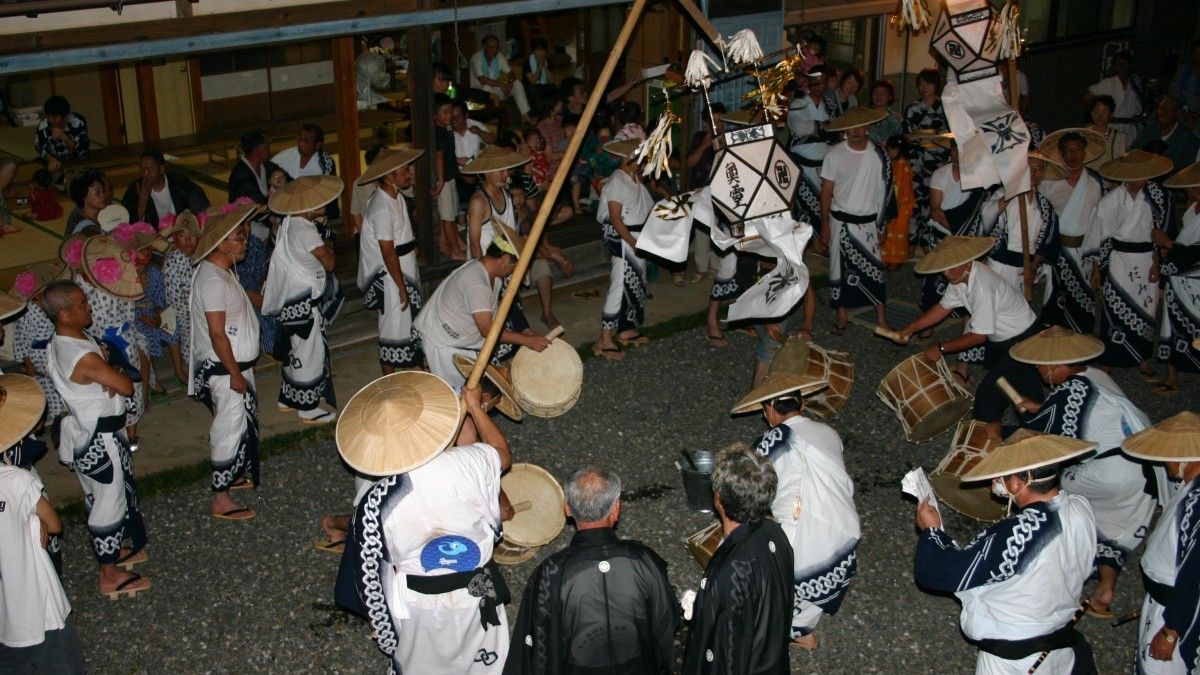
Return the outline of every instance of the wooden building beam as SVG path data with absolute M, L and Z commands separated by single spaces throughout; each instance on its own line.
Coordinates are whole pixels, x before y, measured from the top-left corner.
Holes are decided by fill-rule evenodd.
M 139 102 L 139 110 L 142 127 L 142 138 L 144 142 L 156 141 L 161 138 L 158 118 L 157 101 L 154 80 L 153 66 L 149 61 L 138 62 L 135 68 Z
M 427 58 L 411 58 L 407 81 L 411 115 L 410 131 L 413 143 L 412 147 L 426 151 L 414 164 L 414 224 L 416 240 L 420 243 L 420 257 L 425 264 L 435 264 L 440 262 L 439 240 L 440 224 L 432 196 L 434 184 L 436 151 L 433 94 L 428 83 L 432 82 L 431 64 Z M 432 47 L 432 28 L 428 26 L 417 26 L 407 30 L 407 42 L 410 55 L 428 54 Z M 446 43 L 446 32 L 443 32 L 442 43 Z
M 340 171 L 345 187 L 341 196 L 341 211 L 344 221 L 348 222 L 353 198 L 353 184 L 361 176 L 358 133 L 359 129 L 356 89 L 355 52 L 355 39 L 352 35 L 333 38 L 331 49 L 334 72 L 335 109 L 336 117 Z

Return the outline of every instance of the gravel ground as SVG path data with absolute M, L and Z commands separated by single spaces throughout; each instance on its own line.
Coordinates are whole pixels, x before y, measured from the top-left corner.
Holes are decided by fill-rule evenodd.
M 260 516 L 247 524 L 217 521 L 207 517 L 207 486 L 201 483 L 145 501 L 152 559 L 139 570 L 153 577 L 154 588 L 133 599 L 111 602 L 96 593 L 94 567 L 81 520 L 67 522 L 67 587 L 89 668 L 94 672 L 384 672 L 387 663 L 369 638 L 369 626 L 332 605 L 332 583 L 338 558 L 312 549 L 321 513 L 348 511 L 352 487 L 331 443 L 325 442 L 264 462 L 264 486 L 253 495 L 239 494 Z M 619 534 L 651 544 L 668 562 L 676 591 L 696 587 L 700 574 L 680 540 L 710 523 L 709 516 L 688 511 L 674 460 L 682 448 L 718 448 L 735 441 L 750 441 L 765 428 L 759 416 L 730 417 L 727 411 L 748 385 L 754 341 L 742 333 L 732 334 L 729 349 L 709 348 L 700 329 L 682 333 L 631 352 L 623 365 L 589 359 L 582 396 L 573 411 L 553 420 L 529 418 L 522 424 L 505 423 L 516 461 L 541 464 L 561 480 L 583 462 L 600 462 L 620 472 L 627 488 Z M 904 442 L 897 419 L 875 398 L 874 388 L 888 370 L 914 349 L 891 346 L 856 326 L 841 337 L 825 336 L 828 313 L 821 311 L 817 343 L 855 355 L 857 374 L 851 401 L 831 423 L 842 435 L 863 527 L 858 576 L 838 616 L 824 618 L 818 630 L 822 647 L 813 653 L 792 652 L 792 670 L 802 673 L 971 672 L 976 654 L 959 633 L 955 599 L 923 594 L 912 582 L 913 506 L 898 490 L 902 475 L 917 464 L 931 470 L 948 449 L 949 433 L 919 446 Z M 1116 629 L 1087 618 L 1081 625 L 1095 648 L 1101 673 L 1128 671 L 1136 638 L 1136 621 Z M 1195 381 L 1185 378 L 1185 390 L 1172 399 L 1157 398 L 1131 371 L 1116 376 L 1154 421 L 1179 411 L 1194 393 Z M 1115 607 L 1119 615 L 1139 608 L 1142 596 L 1135 566 L 1120 582 Z M 515 598 L 519 597 L 529 573 L 544 554 L 568 543 L 570 528 L 533 560 L 505 570 Z M 963 541 L 980 525 L 950 513 L 946 527 Z M 908 276 L 892 273 L 898 286 L 913 291 Z

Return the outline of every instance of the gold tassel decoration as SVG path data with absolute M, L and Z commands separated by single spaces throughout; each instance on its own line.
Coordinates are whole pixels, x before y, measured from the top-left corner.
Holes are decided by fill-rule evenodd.
M 747 101 L 759 101 L 770 118 L 779 118 L 783 113 L 782 100 L 784 91 L 787 86 L 794 78 L 796 66 L 803 60 L 803 56 L 798 53 L 784 58 L 780 62 L 761 73 L 755 72 L 759 82 L 757 87 L 743 95 L 742 100 Z
M 1016 59 L 1020 56 L 1022 42 L 1021 31 L 1019 26 L 1020 8 L 1019 3 L 1009 0 L 999 12 L 988 36 L 989 46 L 998 42 L 998 58 L 1002 60 Z
M 896 13 L 900 29 L 908 28 L 915 32 L 920 32 L 930 27 L 931 19 L 926 0 L 901 0 Z
M 673 149 L 671 134 L 673 125 L 680 120 L 671 109 L 668 91 L 664 88 L 664 109 L 654 129 L 635 149 L 633 155 L 636 161 L 643 166 L 642 175 L 658 178 L 665 172 L 668 177 L 672 175 L 669 162 Z

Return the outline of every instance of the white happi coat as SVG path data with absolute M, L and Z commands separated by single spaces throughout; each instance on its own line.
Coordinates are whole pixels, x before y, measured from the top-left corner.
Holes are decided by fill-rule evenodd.
M 1197 610 L 1197 591 L 1200 581 L 1200 548 L 1196 539 L 1200 532 L 1200 480 L 1193 480 L 1182 485 L 1164 507 L 1158 522 L 1148 538 L 1141 560 L 1142 571 L 1152 581 L 1174 588 L 1169 609 L 1146 594 L 1142 605 L 1138 637 L 1137 672 L 1146 675 L 1182 675 L 1196 665 L 1197 644 L 1200 640 L 1200 614 Z M 1172 628 L 1181 635 L 1171 660 L 1162 662 L 1149 656 L 1149 644 L 1164 624 L 1168 611 L 1172 619 Z

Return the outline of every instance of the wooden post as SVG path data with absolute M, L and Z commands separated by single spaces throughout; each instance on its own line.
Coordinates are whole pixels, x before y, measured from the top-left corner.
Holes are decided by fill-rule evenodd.
M 545 196 L 511 277 L 513 281 L 509 283 L 496 311 L 488 333 L 467 382 L 467 387 L 472 389 L 477 387 L 504 327 L 505 319 L 521 286 L 519 280 L 523 279 L 531 263 L 541 235 L 554 209 L 559 194 L 574 163 L 576 156 L 618 62 L 646 5 L 648 0 L 634 0 L 620 32 L 609 53 L 607 60 L 593 86 L 580 120 Z
M 1029 237 L 1028 215 L 1026 195 L 1023 193 L 1014 197 L 1018 200 L 1022 241 L 1022 263 L 1024 292 L 1026 301 L 1032 301 L 1033 294 L 1031 266 L 1031 257 Z M 1018 73 L 1016 59 L 1012 58 L 1007 61 L 1009 92 L 1012 107 L 1019 113 L 1019 94 Z
M 126 145 L 125 127 L 122 117 L 118 76 L 118 70 L 116 64 L 104 64 L 99 69 L 100 90 L 111 93 L 102 97 L 102 103 L 105 122 L 106 142 L 108 146 Z
M 432 65 L 426 55 L 430 53 L 432 44 L 432 28 L 426 24 L 407 29 L 407 44 L 410 66 L 407 76 L 407 83 L 411 114 L 409 127 L 414 148 L 425 149 L 425 154 L 414 163 L 414 223 L 416 240 L 420 243 L 420 257 L 425 264 L 435 264 L 440 261 L 440 250 L 437 244 L 440 237 L 440 224 L 432 195 L 434 184 L 436 152 L 435 129 L 432 89 L 429 84 L 432 80 Z
M 135 67 L 136 79 L 138 87 L 139 106 L 142 128 L 142 138 L 144 142 L 157 141 L 160 137 L 160 131 L 158 121 L 157 101 L 153 73 L 153 64 L 148 61 L 141 61 Z
M 355 48 L 353 35 L 332 38 L 331 48 L 334 73 L 335 109 L 338 143 L 338 154 L 341 177 L 345 185 L 341 198 L 341 211 L 347 234 L 352 236 L 354 227 L 350 211 L 353 198 L 353 184 L 361 174 L 358 132 L 358 116 L 356 90 Z

